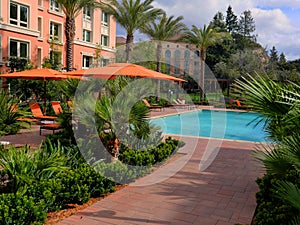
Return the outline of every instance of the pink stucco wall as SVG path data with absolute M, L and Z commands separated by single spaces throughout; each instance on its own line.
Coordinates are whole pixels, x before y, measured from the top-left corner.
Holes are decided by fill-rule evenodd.
M 51 21 L 58 24 L 61 24 L 62 45 L 54 45 L 57 49 L 62 51 L 62 63 L 65 67 L 66 61 L 66 42 L 64 30 L 65 24 L 65 17 L 63 13 L 53 13 L 50 11 L 49 0 L 42 0 L 42 6 L 38 6 L 38 1 L 26 0 L 19 1 L 17 0 L 13 2 L 28 6 L 29 10 L 29 28 L 23 28 L 10 24 L 9 17 L 9 10 L 10 0 L 0 0 L 1 4 L 1 12 L 2 22 L 0 22 L 0 34 L 2 43 L 2 57 L 7 58 L 9 53 L 9 40 L 14 39 L 27 42 L 29 43 L 29 55 L 30 59 L 35 66 L 38 66 L 38 49 L 40 49 L 43 58 L 48 57 L 51 49 L 51 44 L 49 43 L 50 23 Z M 73 51 L 74 49 L 73 55 L 74 67 L 80 69 L 82 64 L 82 52 L 91 54 L 95 54 L 96 47 L 101 41 L 101 9 L 95 9 L 93 15 L 93 20 L 91 30 L 93 34 L 92 43 L 86 43 L 82 41 L 83 17 L 81 13 L 76 19 L 76 31 L 75 40 L 79 40 L 79 43 L 74 42 Z M 100 52 L 106 57 L 114 58 L 116 31 L 116 24 L 115 20 L 111 18 L 110 20 L 109 41 L 109 46 Z M 41 35 L 39 35 L 38 18 L 42 19 L 42 26 Z M 0 61 L 4 62 L 5 60 L 0 59 Z M 1 69 L 3 72 L 3 65 Z

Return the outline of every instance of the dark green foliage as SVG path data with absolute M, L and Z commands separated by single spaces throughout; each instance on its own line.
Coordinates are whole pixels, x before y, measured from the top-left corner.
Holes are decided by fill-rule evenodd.
M 238 19 L 236 15 L 234 13 L 231 6 L 229 5 L 226 12 L 226 23 L 227 31 L 231 34 L 233 34 L 237 32 L 238 28 Z
M 24 110 L 17 106 L 18 98 L 10 97 L 8 93 L 6 92 L 1 91 L 0 94 L 0 136 L 5 135 L 11 134 L 15 134 L 23 127 L 29 127 L 29 124 L 25 122 L 18 120 L 21 117 L 28 117 L 28 113 Z
M 45 211 L 45 207 L 44 202 L 35 203 L 33 198 L 25 196 L 21 194 L 2 194 L 0 197 L 0 224 L 3 225 L 17 224 L 19 225 L 42 224 L 45 222 L 47 215 Z
M 155 164 L 158 164 L 164 161 L 170 157 L 179 147 L 182 147 L 183 143 L 180 141 L 168 137 L 164 142 L 160 144 L 156 147 L 150 150 L 146 151 L 135 150 L 127 148 L 121 152 L 119 158 L 123 163 L 136 166 L 151 166 Z
M 129 165 L 142 166 L 148 166 L 153 165 L 155 161 L 154 156 L 150 151 L 142 151 L 130 149 L 128 149 L 126 150 L 120 154 L 119 159 L 124 163 Z
M 48 212 L 57 210 L 62 208 L 68 204 L 73 203 L 82 204 L 88 201 L 92 197 L 98 197 L 102 194 L 114 191 L 114 187 L 115 183 L 105 178 L 95 171 L 95 170 L 85 163 L 81 163 L 77 168 L 72 170 L 66 171 L 58 176 L 54 179 L 46 180 L 40 182 L 36 182 L 31 185 L 27 190 L 26 195 L 31 196 L 35 199 L 36 202 L 43 201 L 46 203 L 46 211 Z
M 29 59 L 21 57 L 8 57 L 9 64 L 9 68 L 10 67 L 12 72 L 17 71 L 23 71 L 23 70 L 32 68 L 32 64 L 31 66 Z
M 120 161 L 116 161 L 116 162 L 107 163 L 103 162 L 98 162 L 94 167 L 94 168 L 98 173 L 116 183 L 123 184 L 125 184 L 130 183 L 134 181 L 138 178 L 143 176 L 149 173 L 150 169 L 149 167 L 139 166 L 130 166 L 125 164 Z
M 279 60 L 277 51 L 274 45 L 270 51 L 270 62 L 273 63 L 280 61 Z
M 288 181 L 292 182 L 298 186 L 299 189 L 300 183 L 299 174 L 294 170 L 290 170 L 284 177 L 280 177 L 280 179 L 274 175 L 267 174 L 262 178 L 256 179 L 259 186 L 260 190 L 256 195 L 258 207 L 257 206 L 257 211 L 253 225 L 269 225 L 288 224 L 299 214 L 299 210 L 293 207 L 289 204 L 285 202 L 281 199 L 277 197 L 278 185 L 283 181 Z

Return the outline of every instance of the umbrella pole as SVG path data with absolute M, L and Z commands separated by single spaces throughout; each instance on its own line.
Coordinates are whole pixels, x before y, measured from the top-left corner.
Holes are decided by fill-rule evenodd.
M 46 82 L 44 79 L 43 83 L 44 81 L 44 115 L 46 115 Z

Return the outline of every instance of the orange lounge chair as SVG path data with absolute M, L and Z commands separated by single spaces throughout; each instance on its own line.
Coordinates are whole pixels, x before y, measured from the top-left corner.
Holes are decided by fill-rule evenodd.
M 56 115 L 58 115 L 63 112 L 63 110 L 59 102 L 57 101 L 53 102 L 51 102 L 52 107 Z
M 238 107 L 242 106 L 241 105 L 240 101 L 237 99 L 235 100 Z
M 52 130 L 53 134 L 55 130 L 57 130 L 61 129 L 61 127 L 59 123 L 51 123 L 49 124 L 41 124 L 40 127 L 40 135 L 42 135 L 42 130 Z
M 44 116 L 40 107 L 38 103 L 36 102 L 32 103 L 29 103 L 30 108 L 33 115 L 35 119 L 44 120 L 50 120 L 52 121 L 57 119 L 57 117 L 55 116 Z
M 154 105 L 150 105 L 150 104 L 146 99 L 142 99 L 142 100 L 149 109 L 159 109 L 161 112 L 163 109 L 163 107 L 162 106 Z

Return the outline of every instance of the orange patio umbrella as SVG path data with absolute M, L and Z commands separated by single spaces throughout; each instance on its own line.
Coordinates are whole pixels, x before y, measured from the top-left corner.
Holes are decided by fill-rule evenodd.
M 182 82 L 186 82 L 185 80 L 175 77 L 158 72 L 151 70 L 139 65 L 126 63 L 113 63 L 115 64 L 110 64 L 104 67 L 91 68 L 86 70 L 75 70 L 70 72 L 66 72 L 62 74 L 74 76 L 83 76 L 95 78 L 106 79 L 115 79 L 116 76 L 123 76 L 136 77 L 147 78 L 165 80 L 175 81 Z
M 46 81 L 49 80 L 60 80 L 70 78 L 80 79 L 79 78 L 78 76 L 66 75 L 61 72 L 54 70 L 46 68 L 43 68 L 41 69 L 25 70 L 25 71 L 9 73 L 5 74 L 0 74 L 0 78 L 12 78 L 17 79 L 36 80 L 42 80 L 44 85 L 44 114 L 46 111 Z

